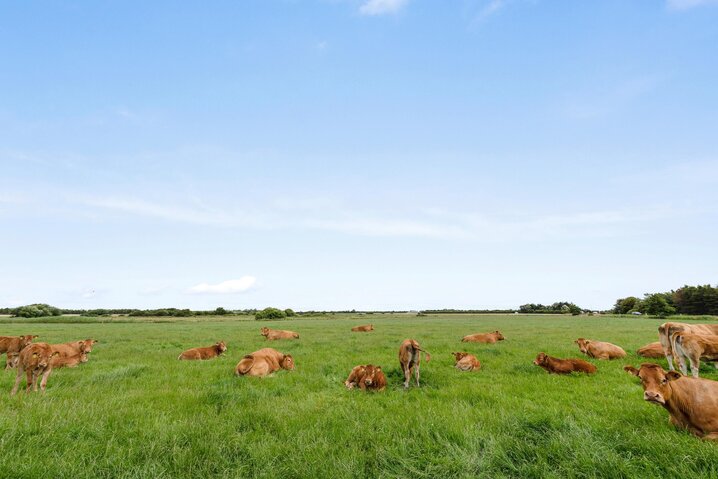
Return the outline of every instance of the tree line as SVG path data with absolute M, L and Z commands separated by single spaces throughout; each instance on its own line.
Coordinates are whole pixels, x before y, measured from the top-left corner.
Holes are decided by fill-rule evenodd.
M 710 285 L 691 286 L 685 285 L 683 287 L 668 292 L 644 294 L 643 298 L 631 296 L 617 300 L 612 311 L 617 314 L 627 314 L 638 313 L 661 317 L 669 316 L 674 314 L 689 315 L 718 315 L 718 288 Z

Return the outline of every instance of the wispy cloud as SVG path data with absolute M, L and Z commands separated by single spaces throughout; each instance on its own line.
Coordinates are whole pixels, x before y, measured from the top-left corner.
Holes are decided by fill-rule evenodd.
M 710 5 L 718 5 L 718 0 L 667 0 L 666 4 L 669 10 L 685 10 L 697 7 L 705 6 Z
M 247 292 L 255 286 L 256 282 L 256 278 L 252 276 L 245 276 L 234 280 L 229 280 L 215 284 L 203 283 L 198 284 L 187 289 L 187 293 L 192 294 L 235 294 Z
M 362 15 L 368 15 L 372 16 L 398 13 L 403 8 L 409 3 L 409 0 L 367 0 L 360 6 L 359 11 Z
M 479 23 L 485 20 L 493 15 L 497 13 L 506 6 L 509 2 L 509 0 L 488 0 L 480 9 L 474 20 L 475 23 Z

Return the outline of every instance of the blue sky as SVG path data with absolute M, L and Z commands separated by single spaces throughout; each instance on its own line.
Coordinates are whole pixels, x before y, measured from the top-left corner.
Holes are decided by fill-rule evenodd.
M 511 308 L 527 302 L 572 301 L 589 308 L 609 308 L 617 297 L 667 290 L 686 284 L 718 283 L 718 2 L 709 0 L 627 1 L 467 0 L 249 0 L 206 2 L 4 2 L 0 10 L 0 307 L 44 301 L 62 307 L 291 307 L 297 309 Z

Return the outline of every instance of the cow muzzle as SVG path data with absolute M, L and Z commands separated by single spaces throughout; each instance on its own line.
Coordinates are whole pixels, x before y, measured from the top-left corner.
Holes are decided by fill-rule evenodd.
M 663 397 L 660 393 L 656 392 L 649 391 L 645 391 L 644 394 L 644 400 L 662 405 L 664 405 L 665 401 Z

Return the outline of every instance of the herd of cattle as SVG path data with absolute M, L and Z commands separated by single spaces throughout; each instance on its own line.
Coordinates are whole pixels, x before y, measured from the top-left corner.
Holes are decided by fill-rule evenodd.
M 718 381 L 698 378 L 701 360 L 712 361 L 718 369 L 718 324 L 712 325 L 669 322 L 658 327 L 659 340 L 637 350 L 637 355 L 648 358 L 667 358 L 669 368 L 667 372 L 659 364 L 645 363 L 638 368 L 625 365 L 624 370 L 640 378 L 644 391 L 644 400 L 660 405 L 668 410 L 670 422 L 704 439 L 718 440 Z M 0 354 L 7 353 L 6 369 L 17 368 L 17 374 L 11 394 L 15 396 L 24 372 L 27 379 L 27 392 L 40 387 L 44 393 L 48 378 L 53 369 L 76 366 L 88 361 L 88 356 L 97 340 L 89 339 L 60 344 L 33 343 L 36 334 L 12 337 L 0 337 Z M 293 370 L 295 366 L 291 355 L 282 353 L 272 348 L 264 348 L 243 357 L 235 368 L 235 375 L 263 377 L 283 369 Z M 403 388 L 408 388 L 413 374 L 417 387 L 420 383 L 421 352 L 426 355 L 426 363 L 432 357 L 413 339 L 406 339 L 399 346 L 399 360 L 404 379 Z M 354 366 L 344 384 L 349 389 L 383 391 L 387 385 L 387 380 L 380 366 L 368 364 Z M 572 358 L 564 359 L 553 357 L 541 352 L 532 363 L 551 373 L 558 374 L 580 373 L 593 374 L 597 372 L 596 366 L 584 360 Z M 591 358 L 602 360 L 620 359 L 626 356 L 626 352 L 620 347 L 611 343 L 580 338 L 575 341 L 581 353 Z M 181 353 L 178 360 L 205 360 L 219 356 L 227 350 L 226 344 L 222 340 L 209 347 L 192 348 Z M 467 352 L 453 352 L 456 368 L 461 371 L 478 371 L 482 364 L 474 355 Z M 462 342 L 470 342 L 492 344 L 505 339 L 500 331 L 478 333 L 463 337 Z M 299 334 L 291 331 L 273 330 L 263 326 L 260 333 L 268 340 L 299 339 Z M 353 327 L 352 332 L 372 332 L 373 324 Z M 676 359 L 682 374 L 675 371 L 673 359 Z M 686 376 L 689 362 L 693 378 Z

